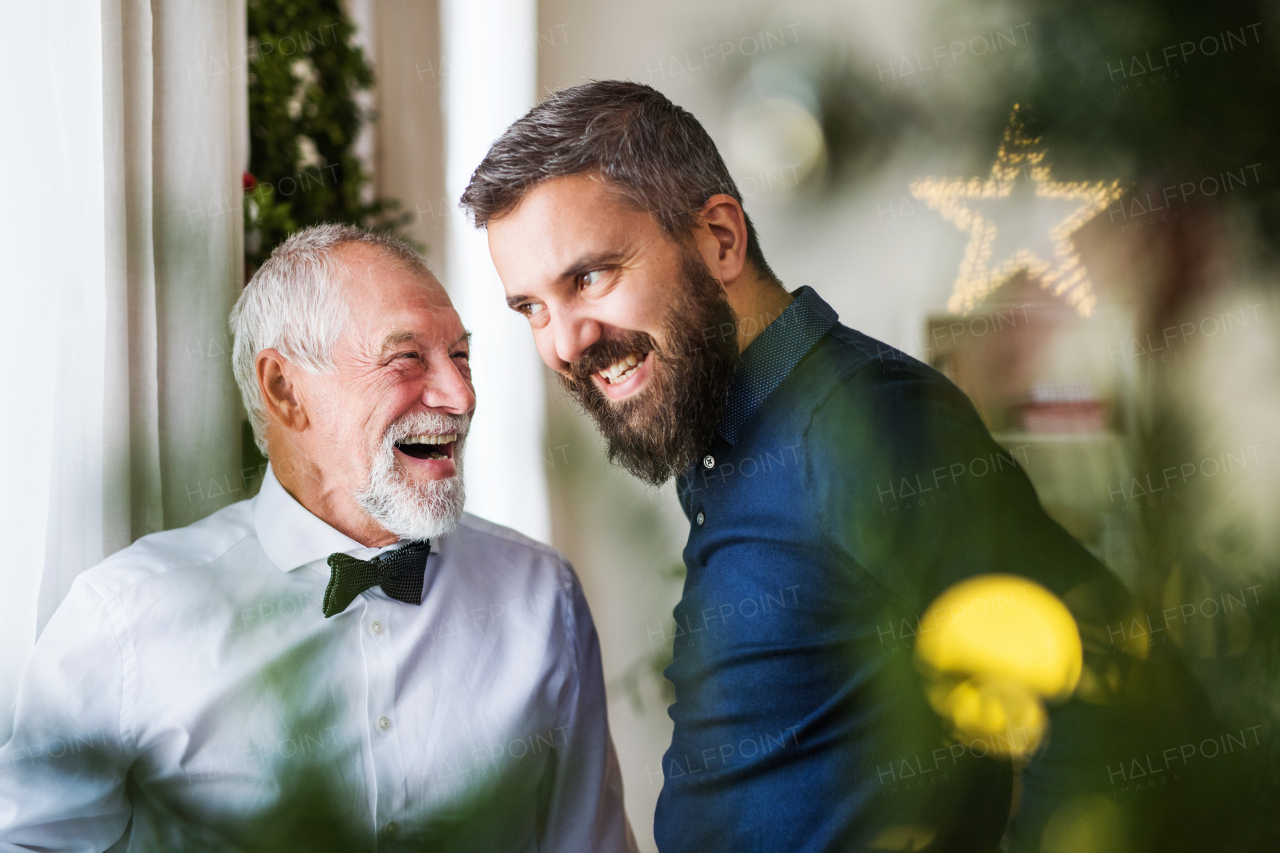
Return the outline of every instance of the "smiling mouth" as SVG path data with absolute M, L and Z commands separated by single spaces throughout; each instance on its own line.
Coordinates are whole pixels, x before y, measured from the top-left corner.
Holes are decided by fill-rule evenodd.
M 396 443 L 395 448 L 411 458 L 426 460 L 439 460 L 452 459 L 458 436 L 457 432 L 447 434 L 426 434 L 409 436 Z
M 608 385 L 619 385 L 628 381 L 644 362 L 649 353 L 645 351 L 635 351 L 619 359 L 604 369 L 597 371 L 597 375 Z

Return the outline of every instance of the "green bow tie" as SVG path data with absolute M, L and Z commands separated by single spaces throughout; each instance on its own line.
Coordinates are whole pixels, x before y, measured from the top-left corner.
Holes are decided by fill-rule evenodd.
M 410 543 L 394 551 L 385 553 L 367 562 L 339 552 L 328 556 L 327 563 L 331 569 L 331 576 L 323 601 L 323 614 L 328 618 L 344 611 L 356 597 L 377 584 L 392 598 L 405 603 L 421 605 L 426 559 L 430 549 L 430 540 Z

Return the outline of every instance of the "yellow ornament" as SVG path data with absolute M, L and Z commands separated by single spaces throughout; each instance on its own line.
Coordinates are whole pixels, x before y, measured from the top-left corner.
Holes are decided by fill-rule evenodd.
M 1067 698 L 1079 681 L 1082 665 L 1082 645 L 1076 623 L 1065 605 L 1049 591 L 1024 577 L 996 574 L 979 576 L 957 583 L 941 595 L 926 612 L 921 624 L 932 624 L 932 630 L 922 631 L 916 645 L 916 657 L 934 672 L 984 676 L 1024 685 L 1051 702 Z
M 1048 722 L 1043 703 L 1065 700 L 1072 694 L 1081 678 L 1083 658 L 1079 629 L 1067 608 L 1057 597 L 1036 583 L 1019 576 L 994 574 L 975 577 L 958 583 L 943 593 L 922 616 L 915 654 L 928 681 L 927 694 L 932 707 L 950 723 L 958 736 L 971 742 L 982 738 L 994 753 L 1023 756 L 1033 753 L 1043 739 Z

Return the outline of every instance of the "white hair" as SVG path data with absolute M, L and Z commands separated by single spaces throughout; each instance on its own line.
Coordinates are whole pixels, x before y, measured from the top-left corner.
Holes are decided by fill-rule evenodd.
M 299 230 L 274 249 L 269 259 L 258 269 L 241 294 L 231 312 L 229 322 L 234 339 L 232 360 L 234 373 L 259 451 L 267 455 L 266 432 L 267 416 L 256 374 L 256 356 L 264 349 L 275 349 L 288 359 L 314 375 L 333 371 L 332 351 L 350 318 L 350 306 L 339 276 L 346 269 L 336 255 L 339 248 L 348 243 L 358 243 L 376 247 L 416 272 L 431 274 L 418 254 L 407 244 L 391 235 L 367 231 L 351 226 L 327 224 Z

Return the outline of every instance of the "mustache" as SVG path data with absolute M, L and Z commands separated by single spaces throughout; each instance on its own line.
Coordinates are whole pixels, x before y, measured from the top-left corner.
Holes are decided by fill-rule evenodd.
M 585 350 L 578 359 L 569 365 L 569 372 L 575 382 L 589 383 L 592 376 L 633 352 L 647 352 L 660 350 L 656 342 L 648 333 L 627 331 L 597 342 Z
M 393 445 L 409 436 L 427 433 L 457 433 L 459 444 L 466 437 L 471 419 L 469 414 L 457 415 L 421 411 L 407 414 L 393 422 L 384 433 L 384 444 Z

